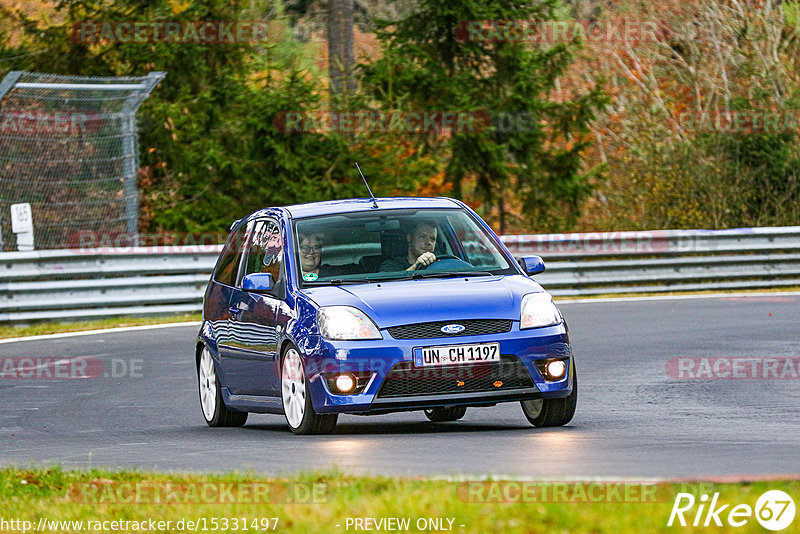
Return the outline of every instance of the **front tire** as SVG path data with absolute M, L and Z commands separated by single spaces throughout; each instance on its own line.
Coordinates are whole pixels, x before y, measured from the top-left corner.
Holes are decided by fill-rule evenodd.
M 338 418 L 338 414 L 318 414 L 314 411 L 309 390 L 302 359 L 294 345 L 289 345 L 283 354 L 281 369 L 281 391 L 283 407 L 286 420 L 293 433 L 298 434 L 328 434 L 334 430 Z
M 464 417 L 467 409 L 466 407 L 454 406 L 456 407 L 436 408 L 424 410 L 426 417 L 433 422 L 449 422 L 458 420 Z
M 211 427 L 240 427 L 244 425 L 248 417 L 248 412 L 237 412 L 229 410 L 223 401 L 220 382 L 216 373 L 213 359 L 207 347 L 204 346 L 198 364 L 198 377 L 201 408 L 206 423 Z
M 569 423 L 572 419 L 576 411 L 578 390 L 577 373 L 573 362 L 573 389 L 569 396 L 564 398 L 544 399 L 538 399 L 525 401 L 521 401 L 522 410 L 529 422 L 536 427 L 554 427 L 563 426 Z

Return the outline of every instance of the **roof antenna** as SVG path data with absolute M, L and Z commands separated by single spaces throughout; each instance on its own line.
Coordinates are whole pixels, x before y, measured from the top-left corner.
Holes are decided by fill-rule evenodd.
M 377 201 L 372 192 L 364 175 L 359 166 L 357 161 L 356 160 L 355 164 L 367 188 L 371 198 L 373 202 L 373 208 L 377 208 L 379 207 L 377 203 Z

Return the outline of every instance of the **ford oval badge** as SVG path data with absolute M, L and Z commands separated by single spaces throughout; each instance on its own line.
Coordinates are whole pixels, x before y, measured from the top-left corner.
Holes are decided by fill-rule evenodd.
M 458 324 L 450 324 L 444 326 L 440 329 L 442 333 L 449 334 L 456 334 L 461 332 L 465 330 L 465 326 Z

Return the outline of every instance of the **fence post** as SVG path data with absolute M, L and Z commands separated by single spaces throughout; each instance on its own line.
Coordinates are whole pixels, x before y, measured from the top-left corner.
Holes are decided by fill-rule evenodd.
M 135 114 L 142 102 L 162 79 L 166 76 L 166 72 L 150 72 L 143 81 L 141 90 L 133 93 L 127 98 L 123 106 L 124 117 L 122 126 L 123 136 L 123 156 L 124 193 L 126 208 L 126 224 L 127 234 L 136 247 L 139 241 L 138 237 L 139 199 L 137 183 L 137 171 L 139 167 L 139 158 L 138 131 Z
M 0 100 L 2 99 L 12 86 L 16 83 L 23 73 L 23 71 L 10 71 L 4 78 L 0 84 Z
M 137 109 L 166 74 L 159 71 L 136 77 L 88 77 L 12 71 L 0 83 L 4 129 L 0 133 L 0 156 L 3 160 L 0 170 L 0 224 L 7 226 L 8 205 L 29 202 L 36 214 L 40 249 L 67 248 L 70 242 L 79 232 L 126 233 L 136 239 L 139 215 L 137 177 L 139 162 L 136 116 Z

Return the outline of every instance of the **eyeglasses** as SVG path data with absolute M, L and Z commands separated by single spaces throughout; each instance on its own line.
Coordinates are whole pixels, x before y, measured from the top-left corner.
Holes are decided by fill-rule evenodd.
M 301 253 L 305 254 L 316 253 L 320 253 L 322 248 L 320 244 L 315 246 L 301 246 L 300 249 Z

